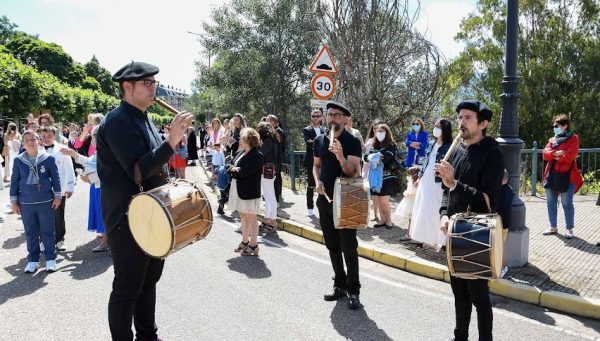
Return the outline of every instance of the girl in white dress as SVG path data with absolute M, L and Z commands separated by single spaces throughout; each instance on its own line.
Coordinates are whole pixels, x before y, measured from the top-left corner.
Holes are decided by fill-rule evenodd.
M 452 130 L 450 121 L 446 119 L 440 119 L 435 122 L 433 133 L 435 140 L 430 141 L 426 153 L 426 157 L 417 181 L 417 191 L 412 214 L 412 218 L 409 230 L 409 237 L 415 241 L 425 243 L 431 245 L 445 245 L 445 236 L 440 229 L 440 218 L 439 211 L 441 204 L 443 190 L 441 179 L 436 176 L 434 168 L 436 163 L 440 161 L 445 155 L 452 142 Z
M 414 205 L 417 188 L 415 184 L 418 179 L 420 168 L 416 166 L 414 166 L 408 169 L 407 184 L 407 189 L 403 193 L 403 198 L 400 203 L 396 209 L 395 213 L 402 219 L 408 220 L 408 226 L 410 226 L 411 218 Z

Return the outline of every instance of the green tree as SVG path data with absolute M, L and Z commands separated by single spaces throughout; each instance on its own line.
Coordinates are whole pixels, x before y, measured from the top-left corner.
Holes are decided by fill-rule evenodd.
M 102 91 L 107 94 L 112 96 L 119 97 L 119 91 L 116 83 L 112 81 L 112 77 L 110 72 L 106 69 L 101 66 L 98 60 L 95 55 L 94 55 L 90 61 L 84 65 L 85 71 L 87 75 L 94 78 L 99 84 Z
M 0 44 L 4 44 L 9 40 L 15 35 L 17 31 L 15 30 L 18 26 L 10 21 L 6 16 L 2 16 L 1 18 L 0 16 Z
M 568 114 L 572 120 L 574 129 L 580 137 L 582 146 L 598 146 L 600 142 L 600 126 L 589 123 L 598 121 L 600 104 L 600 10 L 599 0 L 521 0 L 520 5 L 518 68 L 520 79 L 519 89 L 521 96 L 519 102 L 520 135 L 529 148 L 534 140 L 544 144 L 552 133 L 550 125 L 553 115 Z M 492 134 L 496 133 L 501 105 L 500 97 L 502 90 L 505 25 L 506 9 L 504 0 L 480 0 L 477 5 L 477 11 L 465 19 L 456 38 L 466 44 L 465 50 L 450 64 L 447 76 L 449 88 L 444 100 L 448 112 L 461 98 L 476 97 L 488 103 L 496 114 L 492 128 Z

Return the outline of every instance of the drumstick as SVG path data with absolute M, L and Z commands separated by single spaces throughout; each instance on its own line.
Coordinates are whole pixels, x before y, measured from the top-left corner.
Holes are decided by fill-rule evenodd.
M 448 162 L 449 159 L 452 154 L 454 153 L 461 141 L 461 137 L 460 130 L 459 130 L 458 134 L 453 141 L 451 145 L 446 153 L 444 158 L 442 160 Z

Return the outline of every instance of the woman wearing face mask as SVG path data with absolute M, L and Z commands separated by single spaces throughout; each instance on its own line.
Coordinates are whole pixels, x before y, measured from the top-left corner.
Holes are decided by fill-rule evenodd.
M 374 227 L 385 227 L 390 230 L 393 226 L 391 214 L 390 197 L 398 192 L 397 162 L 395 158 L 397 147 L 389 127 L 385 124 L 382 124 L 377 127 L 375 135 L 375 140 L 369 154 L 365 156 L 365 161 L 369 161 L 371 165 L 369 179 L 373 204 L 379 206 L 379 223 L 374 225 Z M 383 182 L 375 184 L 377 182 L 375 174 L 382 171 L 380 179 Z M 376 163 L 381 163 L 384 167 L 377 168 Z
M 364 148 L 363 154 L 368 156 L 376 139 L 375 135 L 379 122 L 375 121 L 371 126 L 366 135 L 365 140 L 363 144 Z M 379 212 L 378 203 L 372 202 L 373 209 L 374 215 L 374 221 L 379 222 Z M 363 165 L 362 176 L 366 179 L 368 178 L 369 170 L 369 163 L 367 159 Z
M 417 118 L 412 121 L 411 127 L 411 131 L 407 133 L 405 144 L 408 149 L 408 152 L 405 164 L 406 170 L 415 164 L 420 164 L 419 160 L 425 157 L 426 148 L 428 141 L 428 135 L 425 129 L 424 124 L 422 120 Z
M 436 163 L 443 159 L 453 140 L 451 122 L 446 119 L 439 119 L 434 123 L 433 135 L 435 138 L 429 141 L 422 167 L 418 178 L 415 182 L 417 189 L 408 235 L 404 236 L 400 241 L 408 241 L 412 239 L 419 243 L 425 243 L 431 245 L 445 245 L 445 235 L 439 230 L 439 211 L 441 203 L 443 190 L 441 178 L 436 176 L 434 168 Z
M 579 140 L 578 136 L 570 131 L 570 120 L 567 115 L 562 114 L 554 117 L 553 122 L 553 127 L 554 137 L 550 138 L 548 143 L 542 152 L 543 158 L 547 163 L 544 171 L 543 178 L 547 202 L 547 208 L 549 217 L 550 227 L 543 232 L 544 236 L 558 233 L 557 222 L 558 197 L 560 196 L 565 216 L 566 229 L 565 236 L 568 239 L 573 238 L 574 218 L 574 214 L 573 195 L 579 190 L 583 183 L 576 161 L 579 151 Z M 564 192 L 552 185 L 557 181 L 552 181 L 550 177 L 556 177 L 555 180 L 559 177 L 561 173 L 568 173 L 568 186 Z

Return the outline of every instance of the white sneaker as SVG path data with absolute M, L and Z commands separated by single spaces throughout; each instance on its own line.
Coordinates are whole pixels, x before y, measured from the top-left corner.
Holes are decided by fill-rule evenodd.
M 499 277 L 501 278 L 505 278 L 504 277 L 508 271 L 509 270 L 507 266 L 504 266 L 502 269 Z
M 40 242 L 40 251 L 42 254 L 45 250 L 45 248 L 42 242 Z
M 64 245 L 64 241 L 59 241 L 56 245 L 56 250 L 59 251 L 65 251 L 66 249 L 66 247 Z
M 308 209 L 307 212 L 307 216 L 312 217 L 310 216 L 314 216 L 314 212 L 313 209 Z
M 39 267 L 38 262 L 28 262 L 28 263 L 24 271 L 26 273 L 34 273 Z
M 56 261 L 54 260 L 48 260 L 46 263 L 46 272 L 55 272 L 56 270 Z
M 565 238 L 568 239 L 572 239 L 574 236 L 573 229 L 567 229 L 565 233 Z

